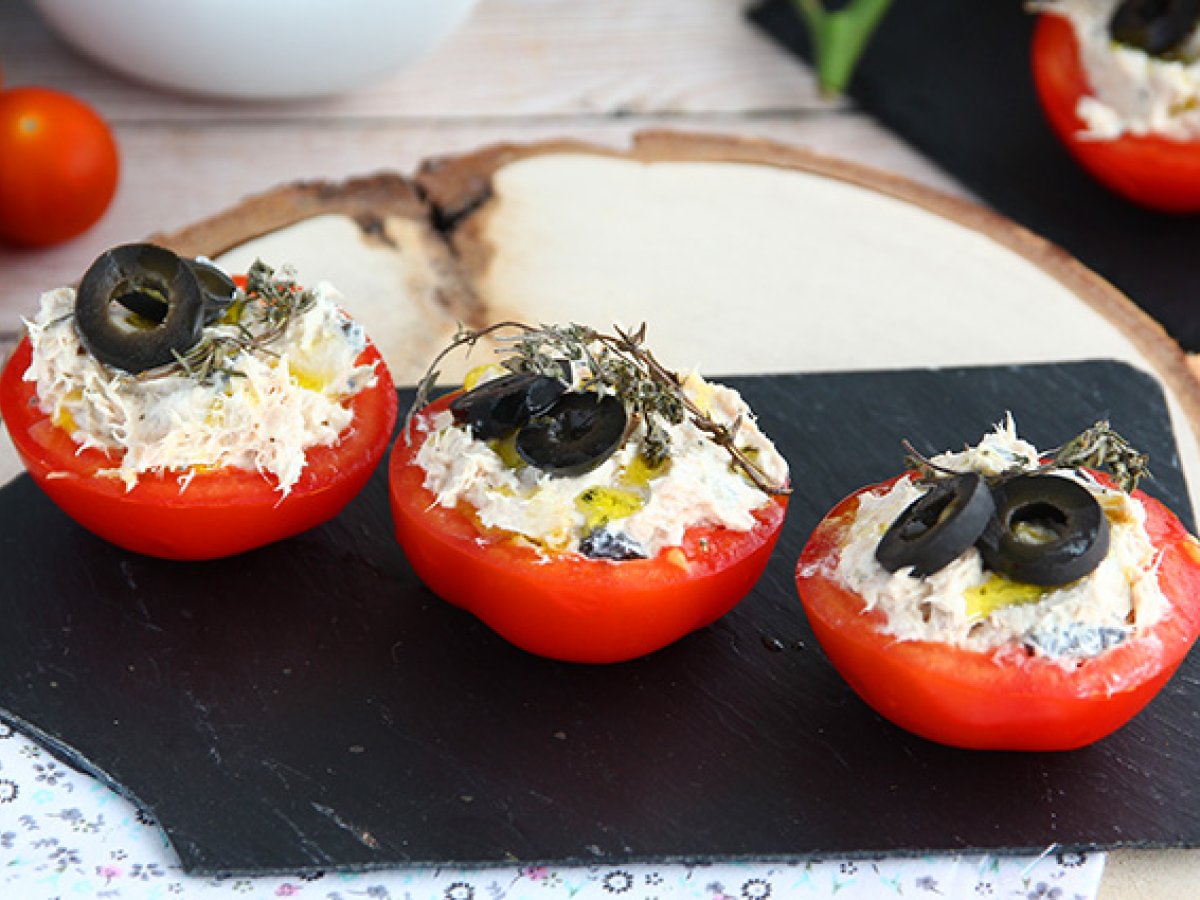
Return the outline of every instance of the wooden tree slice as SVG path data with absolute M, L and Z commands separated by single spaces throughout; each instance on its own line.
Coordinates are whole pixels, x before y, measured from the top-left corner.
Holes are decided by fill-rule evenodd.
M 1184 354 L 1159 325 L 1121 293 L 1061 250 L 998 214 L 893 175 L 767 141 L 649 131 L 626 152 L 568 141 L 490 147 L 464 156 L 427 161 L 411 181 L 390 175 L 333 184 L 286 185 L 164 240 L 179 249 L 214 256 L 237 269 L 258 254 L 271 263 L 292 261 L 305 279 L 331 279 L 383 349 L 399 382 L 413 382 L 460 322 L 478 326 L 505 320 L 635 325 L 646 321 L 651 344 L 667 364 L 716 374 L 924 367 L 1114 358 L 1151 372 L 1164 384 L 1177 428 L 1188 473 L 1199 472 L 1195 423 L 1200 422 L 1200 386 Z M 486 358 L 477 351 L 471 359 L 450 362 L 447 378 Z

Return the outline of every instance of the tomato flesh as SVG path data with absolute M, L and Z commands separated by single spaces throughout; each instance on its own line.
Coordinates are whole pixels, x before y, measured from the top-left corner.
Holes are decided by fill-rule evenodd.
M 1073 749 L 1101 739 L 1128 722 L 1159 692 L 1182 662 L 1200 631 L 1200 548 L 1171 511 L 1139 491 L 1134 494 L 1146 507 L 1148 536 L 1162 555 L 1158 578 L 1171 607 L 1152 628 L 1075 667 L 1027 654 L 1017 647 L 991 652 L 971 651 L 936 642 L 899 640 L 883 632 L 884 616 L 878 609 L 867 611 L 862 598 L 835 580 L 834 572 L 861 494 L 890 486 L 895 480 L 858 491 L 838 504 L 816 528 L 800 557 L 796 577 L 799 594 L 811 627 L 831 663 L 865 702 L 889 721 L 932 741 L 963 748 L 1043 751 Z
M 680 547 L 667 549 L 653 559 L 617 561 L 591 559 L 575 554 L 545 554 L 510 534 L 483 534 L 468 509 L 440 507 L 424 484 L 425 471 L 414 461 L 425 436 L 418 425 L 449 404 L 445 397 L 421 412 L 413 425 L 411 446 L 403 435 L 396 441 L 389 464 L 390 497 L 397 538 L 416 574 L 443 600 L 469 611 L 510 642 L 534 654 L 572 662 L 609 663 L 641 657 L 719 619 L 748 593 L 761 575 L 781 530 L 787 497 L 774 497 L 755 513 L 756 525 L 745 533 L 718 527 L 689 528 Z
M 107 541 L 138 553 L 179 560 L 209 559 L 235 554 L 300 533 L 335 516 L 363 487 L 383 456 L 396 419 L 398 401 L 391 378 L 376 349 L 370 345 L 359 357 L 358 364 L 376 363 L 376 382 L 347 401 L 355 415 L 336 445 L 310 448 L 299 480 L 285 497 L 278 491 L 274 480 L 256 471 L 230 467 L 196 473 L 185 489 L 181 489 L 179 472 L 141 473 L 135 486 L 128 491 L 121 480 L 98 473 L 115 465 L 118 458 L 97 450 L 83 450 L 38 407 L 35 384 L 21 380 L 32 358 L 28 337 L 21 342 L 0 377 L 0 409 L 16 449 L 32 479 L 69 517 Z
M 1078 101 L 1092 92 L 1080 55 L 1078 41 L 1071 23 L 1059 15 L 1047 14 L 1039 17 L 1034 33 L 1032 49 L 1032 69 L 1039 99 L 1052 129 L 1080 164 L 1096 179 L 1118 194 L 1145 207 L 1166 212 L 1187 213 L 1200 211 L 1200 140 L 1179 140 L 1153 135 L 1124 135 L 1114 140 L 1099 140 L 1082 136 L 1086 126 L 1076 113 Z

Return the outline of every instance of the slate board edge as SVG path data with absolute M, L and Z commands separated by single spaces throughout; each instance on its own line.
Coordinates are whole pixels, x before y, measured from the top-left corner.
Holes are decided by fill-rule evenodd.
M 336 873 L 360 873 L 416 870 L 497 871 L 513 868 L 589 868 L 630 865 L 669 866 L 757 865 L 772 864 L 791 865 L 832 860 L 908 860 L 939 856 L 975 855 L 997 857 L 1041 857 L 1054 853 L 1081 853 L 1104 852 L 1121 849 L 1181 850 L 1200 849 L 1200 844 L 1165 845 L 1156 843 L 1145 845 L 1129 842 L 1109 844 L 1057 844 L 1023 847 L 978 849 L 967 847 L 928 848 L 905 850 L 854 850 L 835 853 L 804 853 L 769 855 L 687 855 L 641 856 L 607 855 L 569 858 L 466 861 L 412 861 L 399 866 L 394 863 L 309 866 L 278 868 L 219 869 L 203 867 L 183 868 L 189 876 L 215 878 L 238 877 L 282 877 Z

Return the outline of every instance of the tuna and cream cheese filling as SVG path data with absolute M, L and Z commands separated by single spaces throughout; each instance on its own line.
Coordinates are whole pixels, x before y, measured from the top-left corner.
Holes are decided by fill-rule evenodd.
M 1126 134 L 1137 136 L 1156 135 L 1178 140 L 1189 140 L 1200 136 L 1200 35 L 1192 34 L 1179 60 L 1154 58 L 1142 50 L 1115 42 L 1108 31 L 1108 24 L 1120 0 L 1047 0 L 1034 6 L 1037 11 L 1059 15 L 1070 21 L 1076 33 L 1081 59 L 1093 93 L 1081 99 L 1076 112 L 1087 125 L 1085 136 L 1099 140 L 1114 140 Z
M 425 473 L 424 486 L 436 496 L 436 504 L 450 509 L 466 503 L 483 529 L 523 536 L 539 548 L 553 552 L 578 552 L 581 540 L 598 527 L 637 547 L 643 556 L 653 558 L 665 549 L 680 545 L 687 529 L 698 526 L 717 526 L 740 532 L 750 531 L 757 521 L 753 513 L 771 498 L 732 467 L 728 452 L 711 441 L 690 421 L 668 427 L 671 455 L 659 469 L 649 470 L 640 458 L 640 424 L 617 452 L 591 471 L 572 477 L 550 475 L 530 465 L 516 464 L 493 443 L 476 439 L 469 428 L 456 424 L 451 413 L 443 411 L 419 424 L 427 433 L 415 459 Z M 738 392 L 690 373 L 684 381 L 684 392 L 715 421 L 728 425 L 738 422 L 737 445 L 750 451 L 762 472 L 778 484 L 787 481 L 787 464 L 757 424 Z M 629 501 L 604 505 L 597 514 L 586 499 L 595 495 L 595 489 L 607 489 Z
M 845 543 L 836 562 L 835 580 L 862 597 L 868 610 L 879 610 L 885 618 L 884 631 L 902 641 L 933 641 L 975 651 L 993 651 L 1014 647 L 1043 656 L 1068 661 L 1093 657 L 1158 621 L 1168 605 L 1157 580 L 1158 555 L 1145 529 L 1145 512 L 1141 502 L 1118 490 L 1105 488 L 1090 478 L 1065 472 L 1054 477 L 1071 477 L 1095 495 L 1110 524 L 1110 548 L 1107 556 L 1093 573 L 1059 588 L 1041 588 L 1013 583 L 984 569 L 979 552 L 972 546 L 945 568 L 927 577 L 914 577 L 908 567 L 890 574 L 876 561 L 875 550 L 888 526 L 926 489 L 907 476 L 893 486 L 862 495 Z M 1038 450 L 1018 437 L 1011 417 L 973 448 L 936 457 L 934 463 L 956 471 L 974 471 L 990 477 L 1015 467 L 1031 471 L 1038 463 Z
M 205 382 L 182 372 L 144 378 L 106 367 L 84 350 L 73 323 L 74 289 L 62 288 L 43 294 L 35 320 L 27 323 L 33 358 L 23 380 L 35 383 L 40 407 L 82 447 L 113 453 L 115 465 L 103 473 L 122 480 L 130 490 L 144 473 L 177 472 L 182 491 L 197 471 L 230 467 L 255 470 L 275 480 L 280 494 L 285 496 L 301 476 L 307 448 L 333 445 L 351 424 L 353 413 L 343 401 L 375 382 L 374 365 L 358 365 L 356 360 L 366 345 L 365 334 L 340 310 L 340 293 L 324 282 L 314 289 L 315 302 L 294 318 L 282 336 L 268 346 L 240 353 L 230 360 L 230 372 Z M 207 331 L 233 326 L 212 324 Z

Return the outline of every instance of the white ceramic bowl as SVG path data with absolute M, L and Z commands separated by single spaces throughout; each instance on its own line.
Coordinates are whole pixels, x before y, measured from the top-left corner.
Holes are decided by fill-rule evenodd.
M 336 94 L 372 80 L 415 60 L 445 38 L 463 21 L 479 0 L 32 0 L 47 22 L 66 40 L 88 56 L 121 73 L 156 86 L 196 94 L 245 99 L 286 99 Z

